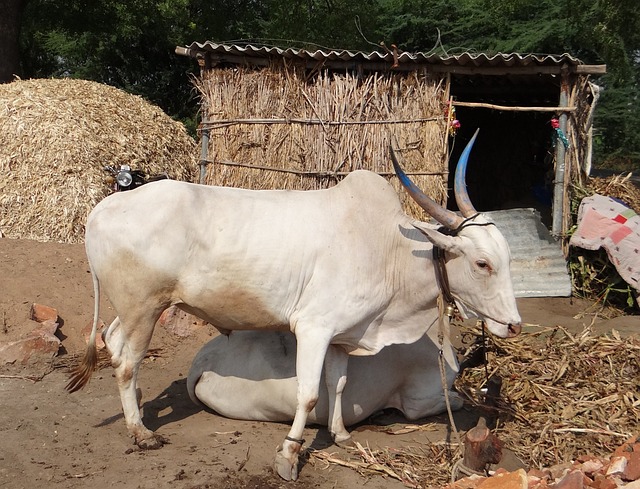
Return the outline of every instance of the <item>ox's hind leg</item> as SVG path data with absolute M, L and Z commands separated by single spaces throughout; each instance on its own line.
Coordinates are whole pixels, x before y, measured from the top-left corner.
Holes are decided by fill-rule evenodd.
M 111 361 L 114 368 L 122 404 L 127 429 L 139 447 L 145 449 L 153 449 L 160 448 L 166 440 L 145 427 L 142 421 L 137 392 L 137 377 L 140 365 L 147 351 L 158 315 L 147 314 L 140 317 L 129 316 L 115 320 L 105 333 L 105 343 L 112 356 Z
M 290 430 L 281 447 L 276 454 L 275 469 L 284 480 L 296 480 L 298 476 L 298 456 L 304 443 L 302 439 L 303 431 L 307 421 L 308 415 L 318 402 L 319 387 L 324 360 L 330 338 L 322 328 L 301 330 L 303 329 L 299 323 L 296 330 L 297 344 L 296 371 L 298 381 L 296 413 Z
M 330 345 L 327 351 L 325 362 L 325 379 L 329 397 L 329 419 L 328 428 L 336 444 L 342 444 L 351 438 L 350 434 L 346 429 L 344 425 L 342 410 L 342 396 L 347 380 L 348 354 L 340 346 L 334 345 Z

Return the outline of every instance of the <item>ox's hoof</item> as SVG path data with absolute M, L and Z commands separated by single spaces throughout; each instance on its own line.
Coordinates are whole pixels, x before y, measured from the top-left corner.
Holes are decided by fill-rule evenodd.
M 351 436 L 344 438 L 340 437 L 336 437 L 334 440 L 335 445 L 341 448 L 351 448 L 355 447 L 355 443 Z
M 153 450 L 160 449 L 163 445 L 168 444 L 168 439 L 158 434 L 152 433 L 151 436 L 140 439 L 136 439 L 136 444 L 140 449 L 145 450 Z
M 331 435 L 334 441 L 335 445 L 345 448 L 354 446 L 351 435 L 348 431 L 344 430 L 336 433 L 332 432 L 331 431 Z
M 298 471 L 297 462 L 293 463 L 288 459 L 284 456 L 282 451 L 278 451 L 275 458 L 274 467 L 279 476 L 283 479 L 287 481 L 293 481 L 297 480 L 298 476 Z

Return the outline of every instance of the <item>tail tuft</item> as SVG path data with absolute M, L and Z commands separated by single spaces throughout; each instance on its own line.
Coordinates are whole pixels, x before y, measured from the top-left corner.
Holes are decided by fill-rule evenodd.
M 71 371 L 71 375 L 65 389 L 70 393 L 75 392 L 85 387 L 89 382 L 94 371 L 95 371 L 97 364 L 97 350 L 94 343 L 92 346 L 90 343 L 81 362 L 76 368 Z

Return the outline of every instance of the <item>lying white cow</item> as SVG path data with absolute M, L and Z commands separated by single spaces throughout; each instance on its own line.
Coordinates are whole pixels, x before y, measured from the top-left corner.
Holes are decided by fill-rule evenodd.
M 187 378 L 187 388 L 192 401 L 202 404 L 227 417 L 248 420 L 284 422 L 293 420 L 297 406 L 296 345 L 295 336 L 287 332 L 237 331 L 228 336 L 218 336 L 203 347 L 194 359 Z M 389 345 L 373 356 L 350 357 L 348 365 L 347 383 L 342 396 L 342 412 L 344 425 L 350 426 L 385 408 L 395 408 L 401 411 L 407 419 L 414 420 L 443 412 L 446 408 L 439 364 L 439 346 L 426 335 L 414 343 Z M 329 400 L 326 390 L 320 390 L 318 402 L 308 415 L 307 423 L 327 425 L 329 417 Z M 457 372 L 456 358 L 447 358 L 446 373 L 447 390 L 451 388 Z M 452 409 L 459 409 L 463 402 L 455 392 L 448 392 Z M 447 356 L 452 352 L 451 348 L 444 348 Z
M 337 442 L 350 438 L 342 421 L 341 398 L 347 379 L 348 355 L 373 355 L 390 344 L 413 343 L 438 324 L 437 298 L 441 293 L 435 271 L 434 246 L 443 251 L 444 259 L 438 262 L 447 271 L 450 294 L 462 313 L 481 317 L 491 332 L 501 337 L 516 335 L 521 327 L 509 270 L 510 256 L 507 242 L 493 223 L 473 209 L 466 194 L 464 172 L 471 145 L 467 146 L 458 166 L 455 192 L 462 217 L 440 206 L 415 187 L 394 161 L 395 170 L 411 196 L 448 230 L 444 234 L 437 226 L 415 220 L 404 214 L 396 192 L 384 178 L 370 171 L 354 171 L 332 189 L 309 191 L 256 191 L 200 185 L 168 180 L 151 183 L 132 191 L 116 193 L 101 201 L 87 217 L 85 244 L 95 289 L 94 325 L 85 357 L 73 374 L 67 387 L 72 392 L 88 383 L 97 361 L 95 345 L 100 288 L 104 290 L 118 315 L 104 335 L 115 371 L 128 430 L 141 448 L 159 448 L 164 441 L 143 425 L 136 395 L 137 374 L 161 312 L 173 304 L 225 330 L 272 330 L 293 332 L 297 340 L 297 406 L 294 420 L 274 463 L 283 479 L 296 479 L 302 434 L 308 415 L 318 401 L 321 373 L 324 365 L 329 398 L 329 429 Z

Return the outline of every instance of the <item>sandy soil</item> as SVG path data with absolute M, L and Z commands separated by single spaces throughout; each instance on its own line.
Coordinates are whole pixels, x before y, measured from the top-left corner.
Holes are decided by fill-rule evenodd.
M 192 404 L 186 392 L 185 380 L 192 359 L 202 344 L 217 333 L 205 326 L 184 340 L 162 330 L 157 331 L 152 343 L 155 355 L 145 360 L 140 376 L 145 424 L 169 439 L 170 443 L 160 450 L 144 452 L 136 449 L 126 432 L 116 385 L 110 366 L 97 372 L 87 389 L 71 395 L 63 389 L 68 376 L 64 368 L 57 368 L 35 382 L 25 377 L 47 373 L 47 366 L 37 365 L 18 372 L 15 366 L 0 366 L 0 395 L 3 410 L 0 419 L 0 487 L 40 489 L 45 488 L 117 487 L 138 488 L 267 488 L 296 487 L 328 489 L 365 486 L 374 489 L 390 489 L 403 487 L 400 482 L 378 476 L 365 478 L 348 468 L 309 461 L 302 466 L 298 483 L 286 483 L 273 474 L 271 466 L 276 448 L 288 431 L 285 424 L 227 420 Z M 63 322 L 58 333 L 63 345 L 57 364 L 62 364 L 85 350 L 81 331 L 91 319 L 93 304 L 90 274 L 82 246 L 6 239 L 0 239 L 0 341 L 16 339 L 34 327 L 28 316 L 31 304 L 37 302 L 57 308 Z M 581 329 L 592 320 L 592 315 L 576 318 L 590 304 L 565 298 L 519 299 L 521 314 L 525 323 Z M 354 429 L 354 440 L 372 447 L 400 447 L 444 438 L 446 431 L 446 417 L 437 417 L 439 430 L 398 435 L 385 434 L 374 423 L 365 423 Z M 625 332 L 640 332 L 640 317 L 624 317 L 611 320 L 598 320 L 596 326 L 604 332 L 612 327 Z M 331 445 L 325 428 L 309 427 L 304 434 L 308 445 L 339 453 L 343 450 Z M 468 429 L 474 413 L 464 409 L 456 414 L 459 429 Z M 114 314 L 106 301 L 101 316 L 108 323 Z M 393 416 L 388 419 L 401 424 L 403 420 Z

